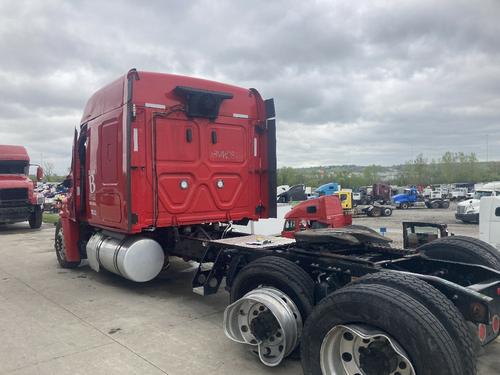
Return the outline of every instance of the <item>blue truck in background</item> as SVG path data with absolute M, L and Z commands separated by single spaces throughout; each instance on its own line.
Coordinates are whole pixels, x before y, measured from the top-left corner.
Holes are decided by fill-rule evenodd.
M 325 196 L 332 195 L 336 193 L 341 190 L 341 185 L 337 183 L 331 182 L 333 183 L 329 183 L 319 186 L 314 192 L 315 196 Z
M 395 207 L 402 209 L 407 209 L 410 207 L 417 207 L 438 208 L 442 208 L 446 209 L 449 208 L 450 203 L 448 199 L 445 199 L 441 196 L 432 196 L 428 199 L 424 198 L 417 189 L 416 187 L 412 187 L 404 190 L 403 194 L 399 194 L 392 196 L 392 202 Z

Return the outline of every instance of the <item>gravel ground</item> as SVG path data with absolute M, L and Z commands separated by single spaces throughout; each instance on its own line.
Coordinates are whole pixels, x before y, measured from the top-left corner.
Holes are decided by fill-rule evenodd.
M 456 220 L 454 216 L 456 209 L 456 203 L 452 202 L 449 209 L 439 209 L 411 208 L 407 210 L 394 209 L 391 217 L 385 217 L 373 218 L 365 216 L 354 218 L 353 223 L 356 224 L 365 225 L 378 230 L 383 226 L 387 229 L 387 234 L 394 242 L 394 246 L 402 246 L 402 222 L 407 221 L 420 221 L 447 224 L 449 232 L 459 235 L 464 235 L 479 238 L 479 227 L 475 224 L 466 224 Z

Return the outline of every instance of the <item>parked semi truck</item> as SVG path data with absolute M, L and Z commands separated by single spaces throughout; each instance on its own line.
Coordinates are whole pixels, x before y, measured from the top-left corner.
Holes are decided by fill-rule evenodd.
M 397 194 L 392 197 L 392 202 L 397 208 L 406 209 L 413 207 L 424 207 L 436 209 L 437 208 L 442 208 L 446 209 L 449 208 L 450 202 L 449 200 L 442 197 L 441 194 L 434 194 L 429 197 L 431 198 L 424 198 L 419 192 L 416 188 L 412 187 L 404 190 L 403 194 Z
M 330 183 L 324 184 L 319 187 L 314 191 L 314 195 L 317 196 L 331 195 L 336 193 L 341 190 L 341 185 L 337 183 L 332 182 Z
M 353 216 L 357 216 L 364 215 L 376 217 L 385 216 L 391 216 L 392 210 L 391 206 L 377 204 L 353 207 L 352 202 L 351 191 L 340 190 L 337 194 L 322 196 L 302 202 L 293 207 L 285 216 L 285 221 L 283 229 L 281 233 L 282 237 L 294 238 L 297 232 L 311 229 L 351 227 Z M 360 228 L 359 225 L 354 228 Z
M 327 195 L 301 202 L 292 208 L 285 216 L 285 221 L 283 230 L 281 234 L 283 237 L 294 238 L 296 232 L 310 229 L 329 228 L 340 228 L 348 226 L 352 224 L 352 212 L 344 210 L 339 195 Z
M 42 222 L 42 218 L 44 198 L 42 194 L 36 193 L 34 189 L 36 183 L 29 178 L 30 161 L 29 156 L 26 150 L 23 146 L 11 145 L 0 145 L 0 224 L 13 223 L 27 221 L 32 229 L 40 228 Z M 40 182 L 43 176 L 43 171 L 41 167 L 37 166 L 36 175 L 37 180 Z
M 349 190 L 340 190 L 337 194 L 340 198 L 341 204 L 343 209 L 350 215 L 357 217 L 365 215 L 372 217 L 391 216 L 394 207 L 388 204 L 378 203 L 384 201 L 372 201 L 372 203 L 364 204 L 356 204 L 354 200 L 354 193 Z
M 383 205 L 391 203 L 391 198 L 392 192 L 390 184 L 376 183 L 371 186 L 364 186 L 359 189 L 357 193 L 359 193 L 353 201 L 354 205 L 368 205 L 376 203 L 383 204 Z
M 480 201 L 485 197 L 500 196 L 500 182 L 492 182 L 483 185 L 478 189 L 474 193 L 473 198 L 464 201 L 457 204 L 457 209 L 455 215 L 456 219 L 460 220 L 466 223 L 480 223 Z
M 274 105 L 272 100 L 263 100 L 257 91 L 200 79 L 132 70 L 127 74 L 95 93 L 88 102 L 74 139 L 70 191 L 62 209 L 55 236 L 55 250 L 60 266 L 68 268 L 77 267 L 84 258 L 95 271 L 107 270 L 134 281 L 145 282 L 155 277 L 171 256 L 200 263 L 192 282 L 193 291 L 202 295 L 215 294 L 224 279 L 230 302 L 224 314 L 224 331 L 229 338 L 254 350 L 265 365 L 275 366 L 292 353 L 300 353 L 304 374 L 372 374 L 467 375 L 476 373 L 475 345 L 488 345 L 498 336 L 500 307 L 500 255 L 489 252 L 482 242 L 470 238 L 438 239 L 413 250 L 390 248 L 389 241 L 365 228 L 330 228 L 301 231 L 292 238 L 240 234 L 231 230 L 231 225 L 276 216 L 276 161 Z
M 277 203 L 289 203 L 295 201 L 305 201 L 308 197 L 306 185 L 301 184 L 291 186 L 288 190 L 282 192 L 277 195 Z

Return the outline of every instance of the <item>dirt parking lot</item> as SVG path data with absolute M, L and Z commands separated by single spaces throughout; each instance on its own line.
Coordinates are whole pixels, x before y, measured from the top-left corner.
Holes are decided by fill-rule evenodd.
M 437 209 L 415 208 L 406 210 L 394 209 L 391 217 L 373 218 L 365 216 L 361 216 L 354 219 L 354 223 L 368 226 L 378 230 L 382 227 L 387 228 L 387 234 L 394 242 L 394 246 L 402 246 L 402 221 L 418 221 L 440 223 L 447 224 L 449 232 L 456 234 L 465 235 L 478 238 L 479 234 L 478 225 L 472 224 L 465 224 L 455 219 L 454 215 L 456 210 L 456 203 L 452 202 L 449 209 Z
M 223 290 L 215 296 L 201 297 L 191 292 L 190 284 L 194 269 L 193 265 L 175 260 L 170 269 L 154 281 L 138 285 L 107 272 L 95 273 L 85 265 L 75 270 L 59 269 L 53 250 L 53 226 L 47 223 L 39 230 L 29 230 L 26 222 L 14 225 L 0 226 L 0 350 L 0 374 L 191 374 L 277 374 L 301 375 L 300 362 L 290 359 L 277 368 L 265 368 L 243 345 L 235 345 L 226 338 L 222 330 L 222 315 L 229 298 Z M 454 209 L 444 210 L 416 209 L 396 212 L 389 218 L 357 218 L 354 223 L 370 226 L 375 229 L 386 226 L 388 235 L 395 240 L 396 245 L 401 243 L 401 224 L 403 220 L 444 222 L 455 233 L 478 237 L 478 225 L 458 224 L 453 217 Z M 480 375 L 500 374 L 500 341 L 496 341 L 484 351 L 480 358 Z

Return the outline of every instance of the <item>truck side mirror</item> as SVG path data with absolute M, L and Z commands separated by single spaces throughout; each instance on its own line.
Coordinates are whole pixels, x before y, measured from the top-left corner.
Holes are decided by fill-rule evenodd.
M 37 181 L 41 181 L 43 178 L 43 168 L 39 166 L 38 165 L 36 173 L 36 177 Z

